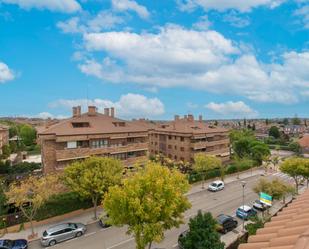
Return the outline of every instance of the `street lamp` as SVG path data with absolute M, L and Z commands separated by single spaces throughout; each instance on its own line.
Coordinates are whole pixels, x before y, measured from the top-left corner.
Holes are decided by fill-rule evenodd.
M 243 208 L 242 206 L 244 212 L 245 199 L 244 196 L 245 197 L 244 193 L 246 182 L 247 181 L 241 181 L 241 183 L 243 190 L 243 196 L 242 195 L 243 199 Z M 244 230 L 244 226 L 245 220 L 243 216 L 242 223 L 242 232 L 244 232 L 245 228 Z

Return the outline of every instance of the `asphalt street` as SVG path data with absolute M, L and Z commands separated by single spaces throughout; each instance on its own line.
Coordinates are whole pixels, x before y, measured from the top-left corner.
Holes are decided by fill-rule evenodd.
M 200 192 L 189 195 L 188 197 L 193 207 L 185 213 L 185 218 L 186 224 L 168 231 L 165 234 L 165 239 L 159 244 L 154 244 L 152 248 L 169 249 L 178 248 L 177 241 L 179 234 L 187 229 L 189 219 L 195 215 L 198 210 L 209 211 L 215 216 L 216 216 L 222 213 L 234 216 L 236 210 L 242 203 L 242 187 L 240 183 L 241 179 L 239 181 L 230 183 L 226 185 L 224 190 L 213 193 L 206 190 L 201 190 Z M 96 223 L 89 225 L 86 234 L 80 238 L 72 239 L 54 246 L 51 248 L 68 249 L 135 249 L 135 245 L 133 237 L 126 234 L 126 227 L 116 228 L 118 227 L 111 227 L 104 229 L 100 228 L 98 224 Z M 252 188 L 259 178 L 258 176 L 254 176 L 245 179 L 247 183 L 245 189 L 245 204 L 252 204 L 254 200 L 259 197 L 252 190 Z M 281 173 L 267 176 L 267 178 L 275 177 L 276 176 L 292 183 L 290 179 Z M 42 248 L 38 240 L 30 244 L 29 249 L 37 249 Z M 224 241 L 230 236 L 235 236 L 232 231 L 220 238 Z M 239 226 L 243 223 L 238 218 Z

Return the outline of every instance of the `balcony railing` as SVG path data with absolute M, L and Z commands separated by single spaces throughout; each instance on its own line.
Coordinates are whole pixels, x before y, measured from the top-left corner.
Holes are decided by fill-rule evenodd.
M 229 144 L 229 139 L 221 139 L 223 140 L 210 141 L 212 142 L 205 141 L 192 143 L 192 148 L 195 150 L 201 149 L 213 146 L 224 144 Z
M 62 161 L 75 159 L 84 158 L 95 155 L 108 154 L 113 154 L 131 152 L 144 150 L 148 150 L 148 143 L 131 143 L 133 144 L 129 144 L 122 146 L 109 146 L 97 148 L 92 148 L 90 147 L 84 148 L 66 149 L 56 150 L 56 160 L 58 161 Z

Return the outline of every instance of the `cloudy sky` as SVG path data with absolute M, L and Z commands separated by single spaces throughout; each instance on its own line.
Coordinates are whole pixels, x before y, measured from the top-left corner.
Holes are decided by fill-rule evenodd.
M 161 119 L 172 118 L 174 114 L 192 113 L 196 115 L 201 114 L 210 119 L 229 118 L 279 117 L 292 116 L 309 117 L 309 0 L 121 0 L 0 0 L 0 116 L 65 117 L 70 115 L 72 106 L 80 104 L 85 108 L 89 104 L 93 104 L 101 108 L 114 106 L 118 115 L 123 118 L 147 117 L 153 119 Z

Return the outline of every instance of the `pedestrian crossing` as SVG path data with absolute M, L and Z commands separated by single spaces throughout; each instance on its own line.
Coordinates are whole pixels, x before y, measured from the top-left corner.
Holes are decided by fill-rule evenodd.
M 280 172 L 275 172 L 277 173 L 274 173 L 270 176 L 280 178 L 284 180 L 289 182 L 294 183 L 294 179 L 288 175 L 284 173 Z

